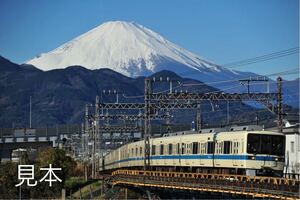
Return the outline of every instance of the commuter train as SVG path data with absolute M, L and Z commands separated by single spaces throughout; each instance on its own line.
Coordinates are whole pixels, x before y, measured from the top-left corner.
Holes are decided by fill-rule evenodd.
M 150 138 L 150 162 L 152 170 L 175 171 L 185 171 L 207 173 L 237 174 L 254 176 L 258 175 L 271 176 L 282 176 L 284 167 L 285 143 L 285 135 L 280 133 L 261 130 L 248 130 L 230 131 L 222 132 L 214 131 L 216 132 L 201 133 L 193 131 L 181 132 L 165 135 L 164 137 Z M 106 154 L 101 161 L 100 171 L 113 170 L 122 168 L 129 169 L 142 169 L 144 164 L 144 140 L 126 144 L 117 149 Z

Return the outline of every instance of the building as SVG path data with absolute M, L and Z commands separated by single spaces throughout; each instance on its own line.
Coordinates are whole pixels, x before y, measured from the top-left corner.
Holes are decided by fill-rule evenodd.
M 286 162 L 285 166 L 284 173 L 287 177 L 294 178 L 298 178 L 299 180 L 300 168 L 300 163 L 299 159 L 300 153 L 300 140 L 299 129 L 299 125 L 296 126 L 286 127 L 283 130 L 283 132 L 286 136 L 286 143 L 285 158 Z

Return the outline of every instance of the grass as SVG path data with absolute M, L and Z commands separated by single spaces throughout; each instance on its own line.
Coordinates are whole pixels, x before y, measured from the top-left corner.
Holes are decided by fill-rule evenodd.
M 91 197 L 90 193 L 92 193 L 93 200 L 94 199 L 100 199 L 101 182 L 100 181 L 96 181 L 91 183 L 87 185 L 86 185 L 80 189 L 80 187 L 76 192 L 72 194 L 72 198 L 79 199 L 80 199 L 80 191 L 81 189 L 81 198 L 84 199 L 91 199 Z

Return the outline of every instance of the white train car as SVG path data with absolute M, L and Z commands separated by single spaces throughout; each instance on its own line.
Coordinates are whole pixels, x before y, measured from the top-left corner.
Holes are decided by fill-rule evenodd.
M 253 175 L 261 174 L 268 175 L 281 176 L 283 170 L 284 164 L 285 136 L 280 133 L 264 131 L 230 131 L 228 132 L 204 133 L 200 134 L 195 132 L 192 134 L 173 135 L 165 137 L 154 138 L 150 140 L 151 149 L 150 150 L 151 155 L 150 160 L 151 166 L 160 170 L 185 170 L 210 173 L 231 173 Z M 104 163 L 104 170 L 108 170 L 122 168 L 142 168 L 144 163 L 144 140 L 127 144 L 111 152 L 105 156 Z

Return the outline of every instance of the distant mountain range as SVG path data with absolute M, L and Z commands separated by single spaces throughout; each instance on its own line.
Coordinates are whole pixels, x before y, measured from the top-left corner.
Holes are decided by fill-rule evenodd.
M 167 77 L 186 83 L 195 83 L 201 85 L 190 87 L 178 87 L 177 90 L 190 90 L 201 92 L 209 92 L 221 90 L 228 92 L 245 92 L 247 88 L 238 82 L 239 79 L 260 76 L 250 72 L 243 72 L 227 69 L 204 59 L 167 40 L 157 33 L 141 25 L 131 22 L 116 21 L 105 23 L 47 53 L 42 54 L 21 65 L 15 64 L 0 56 L 0 127 L 23 126 L 28 126 L 29 116 L 29 97 L 32 96 L 33 118 L 33 126 L 40 126 L 82 122 L 85 103 L 94 103 L 96 94 L 101 94 L 103 90 L 116 90 L 129 96 L 143 96 L 144 90 L 144 76 Z M 208 123 L 213 122 L 220 124 L 224 123 L 226 112 L 226 105 L 220 101 L 220 105 L 205 104 L 202 108 L 205 115 L 204 121 Z M 295 107 L 299 107 L 299 79 L 292 81 L 283 81 L 284 102 Z M 255 118 L 256 109 L 241 103 L 234 103 L 230 107 L 232 121 L 237 120 L 250 120 Z M 180 118 L 174 118 L 173 121 L 190 122 L 195 118 L 195 114 L 181 112 Z M 251 91 L 266 91 L 266 86 L 256 85 L 251 87 Z M 120 95 L 121 101 L 143 101 L 143 98 L 126 98 Z M 110 95 L 103 95 L 103 101 L 114 101 L 114 97 Z M 270 79 L 271 91 L 276 91 L 276 82 Z M 157 91 L 166 90 L 167 86 L 157 87 Z M 262 114 L 266 117 L 271 117 L 270 114 Z M 215 109 L 217 112 L 210 111 Z
M 211 86 L 227 92 L 246 92 L 246 87 L 240 84 L 238 80 L 261 77 L 260 75 L 250 72 L 243 72 L 225 68 L 203 58 L 169 41 L 157 33 L 143 26 L 133 22 L 115 21 L 111 21 L 103 24 L 79 36 L 74 39 L 47 53 L 43 53 L 27 62 L 27 64 L 31 64 L 42 70 L 62 69 L 73 65 L 82 66 L 88 69 L 97 69 L 108 68 L 127 76 L 133 78 L 141 76 L 149 76 L 162 70 L 173 71 L 179 75 L 201 81 Z M 284 98 L 289 105 L 299 107 L 299 79 L 293 82 L 287 82 L 287 85 L 294 85 L 291 87 L 284 87 Z M 252 85 L 251 90 L 255 92 L 262 91 L 266 92 L 266 85 Z M 270 92 L 276 91 L 276 82 L 270 80 Z
M 80 66 L 73 66 L 62 69 L 58 69 L 47 71 L 42 71 L 31 65 L 20 65 L 13 63 L 0 56 L 0 127 L 28 127 L 29 123 L 29 99 L 32 95 L 32 121 L 34 127 L 54 126 L 56 124 L 79 123 L 83 122 L 84 110 L 85 103 L 94 103 L 97 94 L 102 96 L 103 102 L 115 102 L 115 96 L 109 95 L 101 95 L 103 91 L 114 90 L 125 94 L 119 96 L 119 102 L 142 102 L 144 89 L 144 77 L 130 78 L 109 69 L 102 69 L 90 70 Z M 201 107 L 205 124 L 206 123 L 224 124 L 226 120 L 226 104 L 221 102 L 213 108 L 209 103 L 205 102 Z M 257 110 L 249 106 L 237 102 L 230 104 L 231 121 L 253 121 Z M 218 91 L 218 89 L 208 86 L 199 81 L 187 78 L 182 78 L 173 72 L 164 70 L 151 75 L 158 78 L 162 77 L 180 81 L 181 83 L 194 84 L 201 84 L 192 88 L 193 91 L 202 92 L 207 92 Z M 188 123 L 195 119 L 195 112 L 190 113 L 186 111 L 179 112 L 179 115 L 172 120 L 173 122 Z M 168 89 L 168 85 L 153 88 L 156 92 Z M 260 115 L 265 118 L 275 118 L 269 114 L 263 113 Z M 183 87 L 176 87 L 178 91 L 188 89 Z M 139 96 L 142 98 L 129 98 Z

